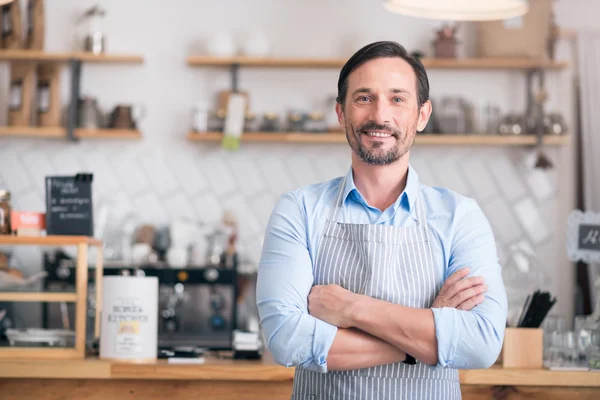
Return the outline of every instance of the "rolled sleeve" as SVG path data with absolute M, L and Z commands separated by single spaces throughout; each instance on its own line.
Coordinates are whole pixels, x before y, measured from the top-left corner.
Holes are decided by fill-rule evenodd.
M 461 268 L 469 267 L 470 271 L 469 276 L 483 277 L 488 289 L 483 302 L 468 312 L 451 308 L 432 309 L 435 323 L 435 331 L 438 344 L 438 366 L 466 369 L 491 367 L 497 359 L 502 347 L 507 315 L 507 297 L 497 256 L 494 237 L 490 226 L 484 214 L 476 203 L 470 199 L 460 204 L 455 215 L 450 259 L 446 278 Z
M 315 318 L 308 313 L 308 297 L 314 281 L 311 257 L 308 250 L 306 219 L 303 211 L 292 192 L 288 192 L 281 196 L 272 213 L 267 228 L 257 278 L 257 305 L 264 337 L 268 347 L 277 363 L 288 367 L 297 366 L 320 372 L 327 372 L 327 356 L 337 332 L 337 327 Z

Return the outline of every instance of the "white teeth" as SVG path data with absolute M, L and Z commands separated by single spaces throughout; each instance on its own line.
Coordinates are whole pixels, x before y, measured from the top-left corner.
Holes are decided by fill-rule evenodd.
M 364 132 L 368 135 L 372 137 L 380 137 L 382 138 L 389 137 L 392 135 L 388 133 L 378 132 Z

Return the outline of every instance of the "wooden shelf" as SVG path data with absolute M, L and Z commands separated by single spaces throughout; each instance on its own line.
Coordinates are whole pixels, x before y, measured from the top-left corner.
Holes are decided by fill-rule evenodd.
M 4 136 L 11 137 L 28 137 L 65 139 L 67 135 L 66 129 L 61 127 L 28 127 L 30 126 L 18 127 L 9 126 L 7 127 L 0 127 L 0 137 Z M 141 132 L 137 130 L 119 129 L 78 129 L 75 130 L 75 137 L 82 139 L 133 139 L 138 140 L 142 138 Z
M 70 348 L 59 348 L 37 347 L 4 347 L 0 349 L 0 359 L 7 360 L 19 360 L 33 362 L 37 364 L 41 359 L 43 363 L 46 360 L 73 360 L 81 358 L 78 350 Z M 35 370 L 35 367 L 29 367 L 32 368 Z
M 15 126 L 4 126 L 0 128 L 0 136 L 25 137 L 52 138 L 66 138 L 67 134 L 66 129 L 61 127 L 39 127 L 21 126 L 23 127 Z
M 47 292 L 0 292 L 0 301 L 8 301 L 31 302 L 74 302 L 78 299 L 76 293 L 69 293 Z
M 138 140 L 142 138 L 141 132 L 137 130 L 117 129 L 75 129 L 75 136 L 82 139 L 134 139 Z
M 346 63 L 347 59 L 343 58 L 320 59 L 312 58 L 285 58 L 271 57 L 267 58 L 235 57 L 228 58 L 205 56 L 191 56 L 187 58 L 187 63 L 192 66 L 230 66 L 236 64 L 248 67 L 279 67 L 302 68 L 340 68 Z M 442 59 L 424 58 L 422 60 L 425 67 L 432 69 L 513 69 L 517 70 L 543 68 L 544 69 L 563 69 L 568 66 L 568 62 L 555 62 L 548 60 L 544 60 L 525 58 L 478 58 L 456 59 Z
M 0 245 L 12 246 L 23 245 L 54 246 L 62 246 L 84 244 L 92 246 L 102 246 L 102 241 L 97 239 L 85 236 L 46 236 L 32 237 L 22 236 L 0 235 Z
M 520 146 L 536 144 L 536 137 L 531 135 L 519 136 L 484 135 L 472 134 L 419 134 L 414 142 L 418 145 L 513 145 Z M 311 143 L 315 144 L 324 143 L 347 143 L 345 135 L 341 133 L 279 133 L 254 132 L 243 134 L 241 140 L 244 142 L 273 142 L 296 143 Z M 190 132 L 187 137 L 189 141 L 214 142 L 218 142 L 222 140 L 222 133 L 216 132 L 200 133 Z M 548 136 L 544 137 L 544 145 L 565 145 L 569 143 L 569 136 Z
M 76 53 L 72 53 L 72 57 L 83 62 L 98 63 L 127 63 L 140 64 L 144 62 L 144 57 L 140 55 L 118 54 L 106 54 L 96 55 L 89 53 L 80 52 Z
M 143 56 L 138 55 L 118 54 L 107 54 L 95 55 L 90 53 L 80 52 L 49 52 L 33 50 L 0 50 L 0 61 L 27 61 L 50 62 L 66 62 L 70 60 L 78 60 L 84 62 L 109 63 L 142 63 L 144 60 Z

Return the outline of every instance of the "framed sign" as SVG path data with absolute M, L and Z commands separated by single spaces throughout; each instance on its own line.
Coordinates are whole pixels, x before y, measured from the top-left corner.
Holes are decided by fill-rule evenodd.
M 93 219 L 92 186 L 93 174 L 78 174 L 74 176 L 56 176 L 46 177 L 46 229 L 48 235 L 74 235 L 93 236 Z
M 600 262 L 600 213 L 589 212 L 585 212 L 578 210 L 573 210 L 568 218 L 567 241 L 567 256 L 572 261 L 583 261 L 589 263 L 595 263 Z

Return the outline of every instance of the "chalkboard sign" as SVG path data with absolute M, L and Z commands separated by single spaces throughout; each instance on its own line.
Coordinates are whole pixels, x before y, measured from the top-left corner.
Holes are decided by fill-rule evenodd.
M 74 176 L 62 176 L 46 177 L 46 229 L 48 235 L 74 235 L 93 236 L 92 178 L 93 180 L 93 174 L 78 174 Z
M 588 212 L 583 212 L 579 210 L 574 210 L 570 215 L 568 219 L 567 244 L 567 252 L 568 256 L 571 261 L 582 261 L 590 263 L 600 262 L 600 213 Z

